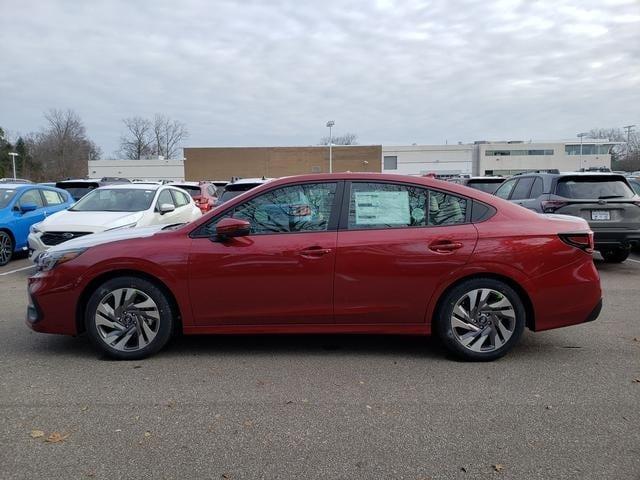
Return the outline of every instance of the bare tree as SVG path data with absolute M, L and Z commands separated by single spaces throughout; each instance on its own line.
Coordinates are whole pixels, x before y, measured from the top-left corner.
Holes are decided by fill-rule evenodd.
M 357 135 L 352 133 L 346 133 L 339 136 L 334 136 L 331 138 L 331 143 L 334 145 L 357 145 Z M 327 135 L 326 137 L 321 138 L 319 144 L 322 145 L 329 145 L 330 139 Z
M 173 120 L 162 114 L 156 114 L 154 119 L 153 130 L 155 145 L 155 154 L 160 155 L 168 159 L 175 158 L 178 154 L 178 147 L 189 135 L 185 124 L 177 120 Z
M 127 159 L 138 160 L 148 157 L 154 154 L 154 147 L 153 130 L 151 122 L 147 119 L 140 117 L 132 117 L 123 119 L 123 121 L 128 131 L 121 137 L 120 144 L 120 152 L 123 157 Z
M 594 128 L 588 132 L 589 137 L 597 139 L 605 139 L 614 142 L 621 142 L 611 147 L 612 164 L 615 169 L 619 169 L 632 171 L 640 169 L 640 134 L 633 132 L 628 136 L 619 128 Z

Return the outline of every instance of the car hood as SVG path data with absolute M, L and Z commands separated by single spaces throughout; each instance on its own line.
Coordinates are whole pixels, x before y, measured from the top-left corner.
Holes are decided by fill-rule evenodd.
M 82 212 L 66 210 L 55 213 L 50 216 L 38 225 L 38 228 L 43 231 L 78 231 L 99 232 L 137 222 L 142 218 L 144 212 L 108 212 L 104 211 Z
M 129 228 L 97 233 L 76 238 L 52 247 L 47 251 L 52 252 L 61 251 L 78 248 L 88 248 L 112 242 L 137 238 L 150 237 L 161 231 L 168 225 L 154 225 L 145 227 Z

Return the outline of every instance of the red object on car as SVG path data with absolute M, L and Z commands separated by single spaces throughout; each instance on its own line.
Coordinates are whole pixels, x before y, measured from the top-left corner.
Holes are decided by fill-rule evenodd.
M 450 351 L 468 360 L 492 360 L 505 354 L 517 341 L 525 327 L 537 332 L 595 320 L 602 306 L 599 276 L 592 259 L 593 236 L 585 220 L 567 216 L 541 215 L 481 191 L 431 178 L 359 173 L 342 173 L 291 177 L 270 181 L 229 200 L 198 220 L 186 225 L 117 230 L 70 240 L 38 257 L 38 272 L 29 279 L 27 323 L 35 331 L 73 335 L 87 332 L 93 343 L 108 354 L 119 359 L 138 359 L 159 351 L 177 329 L 187 334 L 349 333 L 437 335 Z
M 211 182 L 201 181 L 203 182 L 174 182 L 169 185 L 184 189 L 193 199 L 196 205 L 199 207 L 203 214 L 211 210 L 214 206 L 217 200 L 217 186 Z

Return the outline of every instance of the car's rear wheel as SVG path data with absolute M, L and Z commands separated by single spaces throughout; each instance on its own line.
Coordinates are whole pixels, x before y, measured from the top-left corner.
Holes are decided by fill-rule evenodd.
M 605 262 L 610 263 L 620 263 L 625 261 L 628 257 L 630 253 L 630 249 L 621 247 L 616 248 L 606 249 L 599 250 Z
M 13 239 L 8 233 L 4 231 L 0 231 L 0 266 L 6 265 L 11 259 L 13 255 L 14 247 Z
M 518 341 L 524 329 L 526 321 L 526 311 L 522 301 L 517 292 L 503 281 L 487 278 L 478 278 L 462 282 L 446 293 L 440 304 L 435 320 L 435 331 L 449 351 L 466 360 L 477 361 L 490 361 L 505 355 Z
M 146 357 L 160 350 L 170 338 L 173 330 L 173 313 L 169 302 L 164 292 L 153 283 L 142 278 L 126 276 L 108 280 L 95 290 L 88 301 L 85 316 L 86 329 L 92 342 L 111 357 L 123 360 L 134 360 Z

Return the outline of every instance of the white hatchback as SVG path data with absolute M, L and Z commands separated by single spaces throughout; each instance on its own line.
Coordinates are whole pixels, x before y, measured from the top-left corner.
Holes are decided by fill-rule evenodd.
M 99 232 L 121 229 L 154 225 L 188 223 L 203 215 L 189 194 L 179 188 L 161 185 L 129 183 L 105 186 L 94 190 L 82 198 L 67 210 L 61 211 L 32 226 L 28 238 L 29 249 L 33 260 L 49 248 L 71 239 Z

